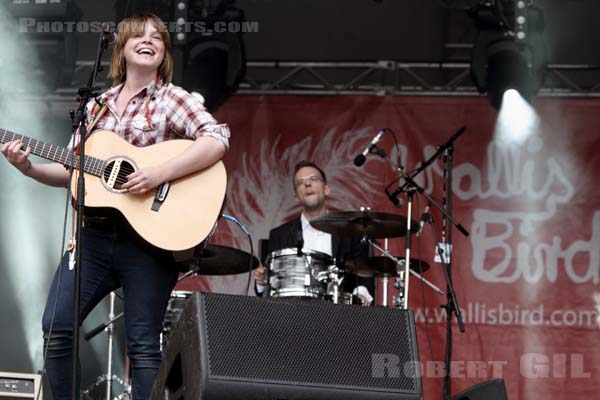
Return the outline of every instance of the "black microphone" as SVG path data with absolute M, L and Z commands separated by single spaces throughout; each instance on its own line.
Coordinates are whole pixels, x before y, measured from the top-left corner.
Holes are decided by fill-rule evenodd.
M 425 222 L 427 222 L 429 218 L 429 214 L 428 213 L 430 209 L 430 205 L 428 204 L 425 208 L 420 220 L 419 224 L 419 228 L 416 234 L 417 237 L 419 237 L 422 233 L 424 226 Z
M 354 162 L 355 166 L 361 166 L 365 163 L 367 154 L 370 152 L 373 147 L 377 144 L 384 134 L 385 133 L 385 129 L 382 130 L 378 132 L 378 133 L 371 141 L 364 151 L 355 157 Z
M 390 201 L 392 202 L 395 207 L 399 207 L 398 208 L 403 206 L 403 200 L 397 197 L 399 193 L 398 190 L 394 191 L 395 192 L 390 192 L 386 189 L 385 188 L 385 192 Z
M 115 31 L 111 30 L 111 25 L 108 23 L 103 23 L 102 26 L 102 32 L 105 38 L 106 38 L 106 42 L 109 46 L 113 46 L 117 41 L 118 35 Z

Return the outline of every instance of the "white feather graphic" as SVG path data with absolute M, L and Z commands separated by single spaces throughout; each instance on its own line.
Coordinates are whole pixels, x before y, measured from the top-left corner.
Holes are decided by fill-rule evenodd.
M 356 154 L 373 135 L 373 128 L 367 128 L 338 134 L 335 128 L 331 128 L 318 139 L 309 136 L 283 150 L 279 149 L 280 135 L 273 141 L 264 140 L 261 144 L 258 154 L 244 153 L 236 170 L 230 172 L 225 212 L 237 218 L 251 233 L 255 254 L 258 252 L 258 239 L 267 238 L 271 229 L 299 215 L 302 209 L 293 197 L 292 176 L 295 164 L 304 159 L 313 161 L 325 171 L 332 193 L 328 201 L 328 208 L 336 210 L 356 210 L 361 206 L 375 204 L 375 196 L 382 183 L 377 175 L 362 168 L 354 167 L 353 160 Z M 221 221 L 212 242 L 225 244 L 244 251 L 249 251 L 248 239 L 241 229 L 233 224 Z M 213 292 L 231 293 L 243 293 L 248 279 L 247 273 L 233 276 L 207 278 L 208 285 Z

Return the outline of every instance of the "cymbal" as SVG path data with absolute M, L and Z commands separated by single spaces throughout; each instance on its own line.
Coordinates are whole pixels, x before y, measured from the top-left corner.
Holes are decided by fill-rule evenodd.
M 346 261 L 346 266 L 345 270 L 355 275 L 363 277 L 372 277 L 386 274 L 389 275 L 397 275 L 397 264 L 390 258 L 383 256 L 375 256 L 377 257 L 360 258 Z M 411 258 L 410 261 L 410 269 L 418 273 L 422 273 L 428 270 L 430 267 L 428 263 L 422 260 Z M 402 258 L 400 268 L 404 268 L 404 258 Z
M 358 237 L 362 237 L 366 235 L 372 238 L 384 238 L 405 236 L 406 231 L 407 218 L 403 216 L 394 214 L 378 212 L 364 211 L 345 211 L 341 212 L 328 213 L 309 222 L 315 229 L 335 235 L 339 236 Z M 411 219 L 411 230 L 413 234 L 418 230 L 418 222 Z
M 189 260 L 178 264 L 189 269 L 187 270 L 195 269 L 197 274 L 202 275 L 234 275 L 248 272 L 250 268 L 250 259 L 252 259 L 252 269 L 258 268 L 259 262 L 257 258 L 244 251 L 225 246 L 213 244 L 208 244 L 203 251 Z

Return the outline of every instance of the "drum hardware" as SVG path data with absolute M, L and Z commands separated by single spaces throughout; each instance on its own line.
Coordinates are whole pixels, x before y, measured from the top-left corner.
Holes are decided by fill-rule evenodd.
M 334 264 L 328 268 L 327 281 L 327 294 L 329 299 L 335 304 L 339 304 L 341 298 L 339 289 L 344 279 L 343 272 Z
M 387 301 L 388 303 L 388 287 L 389 275 L 387 274 L 383 274 L 382 277 L 382 306 L 386 307 L 388 306 Z
M 130 394 L 131 387 L 127 382 L 128 378 L 122 379 L 113 372 L 113 359 L 114 327 L 114 323 L 124 316 L 122 312 L 115 316 L 115 304 L 116 294 L 114 291 L 109 294 L 109 310 L 108 321 L 99 325 L 83 336 L 86 341 L 90 340 L 102 331 L 107 331 L 108 346 L 107 355 L 107 372 L 96 379 L 96 381 L 81 392 L 82 397 L 91 397 L 91 392 L 104 383 L 106 383 L 105 392 L 105 396 L 106 400 L 110 400 L 112 396 L 112 392 L 113 382 L 117 382 L 123 387 L 123 391 L 117 398 L 122 398 Z
M 392 297 L 392 305 L 398 308 L 402 307 L 405 303 L 404 292 L 404 285 L 405 281 L 404 276 L 405 270 L 398 264 L 399 268 L 398 269 L 398 276 L 395 283 L 394 282 L 394 286 L 398 291 L 398 295 Z
M 374 256 L 372 257 L 352 259 L 346 262 L 346 271 L 347 271 L 355 275 L 368 278 L 385 274 L 394 275 L 399 271 L 399 267 L 403 268 L 406 260 L 403 258 L 399 260 L 400 264 L 386 256 Z M 430 267 L 428 263 L 422 260 L 411 258 L 410 263 L 410 269 L 418 273 L 422 273 L 430 269 Z
M 389 281 L 389 277 L 394 276 L 398 276 L 393 286 L 403 295 L 404 289 L 403 283 L 404 277 L 405 258 L 394 260 L 386 256 L 373 256 L 373 257 L 353 259 L 347 262 L 347 271 L 355 275 L 363 277 L 369 277 L 382 276 L 383 305 L 387 307 L 387 286 Z M 422 260 L 411 258 L 410 265 L 411 272 L 420 274 L 430 269 L 429 264 Z M 403 296 L 392 296 L 392 304 L 395 306 L 402 306 Z
M 382 299 L 382 303 L 384 307 L 387 307 L 388 297 L 388 281 L 389 273 L 384 272 L 383 275 L 382 282 L 383 288 Z M 386 237 L 384 240 L 384 249 L 386 253 L 389 251 L 389 238 Z M 366 237 L 361 240 L 366 240 Z
M 391 254 L 386 250 L 377 245 L 373 240 L 369 240 L 370 245 L 381 252 L 383 256 L 388 258 L 394 262 L 398 267 L 398 274 L 400 280 L 400 272 L 404 273 L 408 269 L 412 275 L 416 277 L 435 291 L 442 295 L 446 294 L 444 292 L 432 283 L 423 277 L 422 275 L 411 268 L 410 269 L 406 267 L 405 260 L 397 258 Z M 404 281 L 408 280 L 406 276 L 402 275 L 401 277 Z M 424 268 L 423 271 L 425 271 L 429 268 Z M 416 260 L 411 258 L 411 265 L 413 260 Z M 383 277 L 388 274 L 382 274 Z
M 402 274 L 400 274 L 402 281 L 401 290 L 398 295 L 400 304 L 398 306 L 404 309 L 408 309 L 409 296 L 409 285 L 410 281 L 409 277 L 410 267 L 409 269 L 411 250 L 411 235 L 407 235 L 405 243 L 405 259 L 407 262 L 404 266 L 404 270 Z M 407 196 L 407 230 L 410 230 L 412 225 L 413 221 L 411 221 L 413 196 L 415 191 L 409 188 L 406 192 Z M 419 225 L 415 224 L 413 225 L 416 227 Z
M 198 263 L 196 259 L 189 259 L 184 262 L 178 263 L 178 268 L 182 271 L 187 271 L 178 277 L 177 282 L 179 282 L 191 276 L 199 275 L 199 267 Z

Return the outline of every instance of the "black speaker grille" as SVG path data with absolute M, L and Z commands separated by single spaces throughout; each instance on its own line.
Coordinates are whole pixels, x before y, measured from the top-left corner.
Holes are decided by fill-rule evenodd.
M 407 311 L 386 308 L 339 305 L 316 300 L 265 299 L 205 293 L 203 296 L 208 353 L 209 377 L 218 378 L 249 380 L 260 382 L 287 383 L 317 386 L 323 385 L 340 387 L 420 393 L 420 380 L 414 378 L 418 373 L 415 368 L 416 343 L 410 325 Z M 374 372 L 374 358 L 382 355 L 392 355 L 398 366 L 394 373 L 379 374 Z

